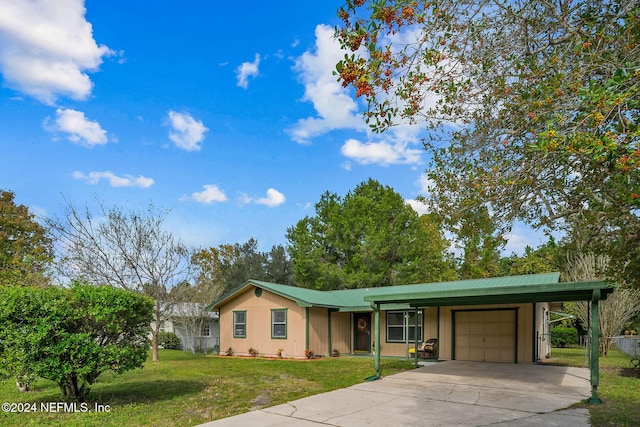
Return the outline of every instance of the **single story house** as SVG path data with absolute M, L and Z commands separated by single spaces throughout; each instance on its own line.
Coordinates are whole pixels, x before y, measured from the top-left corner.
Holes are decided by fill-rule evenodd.
M 172 307 L 165 320 L 161 324 L 160 331 L 169 332 L 176 334 L 180 341 L 180 349 L 193 352 L 204 352 L 219 351 L 219 338 L 220 334 L 219 330 L 218 313 L 204 310 L 204 304 L 192 303 L 179 303 Z
M 316 355 L 347 354 L 374 354 L 376 362 L 376 376 L 380 375 L 380 356 L 406 356 L 411 347 L 432 338 L 437 338 L 436 357 L 440 359 L 516 363 L 534 363 L 546 356 L 549 330 L 548 317 L 551 302 L 576 301 L 591 301 L 597 326 L 597 301 L 605 299 L 612 289 L 602 281 L 559 283 L 559 273 L 539 274 L 435 283 L 330 291 L 320 291 L 252 280 L 246 282 L 215 301 L 208 308 L 219 313 L 221 354 L 230 348 L 235 354 L 248 354 L 251 348 L 266 356 L 305 357 L 305 351 L 312 350 Z

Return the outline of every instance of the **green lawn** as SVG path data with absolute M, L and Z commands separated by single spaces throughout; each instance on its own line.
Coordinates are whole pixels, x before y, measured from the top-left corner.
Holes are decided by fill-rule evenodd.
M 100 377 L 92 389 L 88 404 L 89 413 L 41 412 L 41 404 L 61 402 L 61 397 L 56 385 L 46 380 L 38 380 L 30 393 L 19 393 L 11 380 L 0 384 L 0 402 L 26 403 L 37 408 L 35 413 L 12 413 L 0 412 L 0 426 L 15 426 L 191 426 L 245 412 L 253 408 L 275 405 L 306 396 L 349 386 L 361 382 L 373 373 L 373 360 L 369 358 L 350 357 L 326 358 L 308 361 L 253 358 L 213 357 L 187 354 L 180 351 L 163 350 L 160 363 L 147 362 L 145 367 L 119 376 L 107 373 Z M 604 405 L 588 405 L 593 426 L 640 426 L 640 379 L 629 363 L 630 357 L 614 349 L 607 358 L 600 358 L 601 378 L 599 393 Z M 585 367 L 586 359 L 582 348 L 552 349 L 550 362 L 572 366 Z M 382 368 L 385 375 L 413 368 L 413 363 L 401 360 L 382 359 Z M 109 406 L 110 412 L 96 412 L 94 404 Z
M 313 360 L 290 360 L 222 357 L 193 355 L 174 350 L 163 350 L 160 354 L 161 362 L 147 362 L 145 367 L 119 376 L 108 373 L 103 374 L 94 385 L 89 397 L 88 408 L 93 412 L 42 412 L 41 404 L 61 402 L 61 396 L 55 383 L 38 379 L 30 393 L 19 393 L 11 380 L 0 384 L 0 402 L 28 403 L 32 410 L 35 403 L 36 413 L 12 413 L 0 412 L 0 425 L 5 426 L 172 426 L 191 426 L 245 412 L 254 408 L 276 405 L 299 398 L 349 386 L 360 382 L 374 373 L 374 363 L 372 358 L 349 357 L 325 358 Z M 382 359 L 382 368 L 385 375 L 413 368 L 413 363 L 401 360 Z M 94 404 L 109 406 L 110 412 L 96 412 Z
M 583 405 L 589 408 L 592 426 L 599 427 L 607 427 L 640 426 L 640 373 L 630 367 L 630 356 L 617 350 L 612 350 L 607 357 L 600 357 L 600 384 L 598 388 L 599 396 L 603 401 L 603 405 Z M 552 349 L 550 362 L 562 364 L 570 366 L 587 367 L 584 348 L 571 348 L 557 349 Z

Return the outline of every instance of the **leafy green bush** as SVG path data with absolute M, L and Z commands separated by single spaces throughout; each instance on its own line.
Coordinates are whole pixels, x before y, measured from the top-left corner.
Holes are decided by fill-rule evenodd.
M 176 334 L 172 332 L 160 331 L 158 334 L 158 343 L 162 348 L 167 349 L 179 349 L 180 345 L 180 339 Z
M 82 283 L 75 283 L 69 288 L 56 288 L 0 287 L 0 361 L 0 372 L 14 376 L 26 389 L 31 379 L 37 377 L 48 379 L 57 383 L 65 399 L 72 401 L 85 401 L 92 385 L 101 373 L 111 370 L 117 374 L 143 366 L 149 350 L 148 329 L 152 318 L 153 300 L 137 293 L 106 286 L 93 286 Z
M 559 326 L 555 327 L 551 330 L 551 343 L 553 347 L 559 347 L 563 348 L 569 345 L 578 345 L 578 332 L 576 328 L 570 327 L 571 328 Z

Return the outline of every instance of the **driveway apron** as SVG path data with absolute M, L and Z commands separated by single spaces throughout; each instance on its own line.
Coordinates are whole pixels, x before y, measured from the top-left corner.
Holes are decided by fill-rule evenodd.
M 425 363 L 419 368 L 341 389 L 203 424 L 207 427 L 244 426 L 340 426 L 348 427 L 371 426 L 540 426 L 590 426 L 587 408 L 568 408 L 590 397 L 589 370 L 585 368 L 533 365 L 453 361 L 435 363 Z

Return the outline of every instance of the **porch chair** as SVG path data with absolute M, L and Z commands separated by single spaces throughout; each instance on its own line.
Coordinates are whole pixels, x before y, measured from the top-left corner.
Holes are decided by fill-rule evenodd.
M 431 356 L 428 358 L 435 358 L 437 354 L 437 338 L 431 338 L 424 342 L 418 346 L 418 358 L 427 358 L 427 353 Z M 412 356 L 415 352 L 415 348 L 409 348 L 409 352 Z

